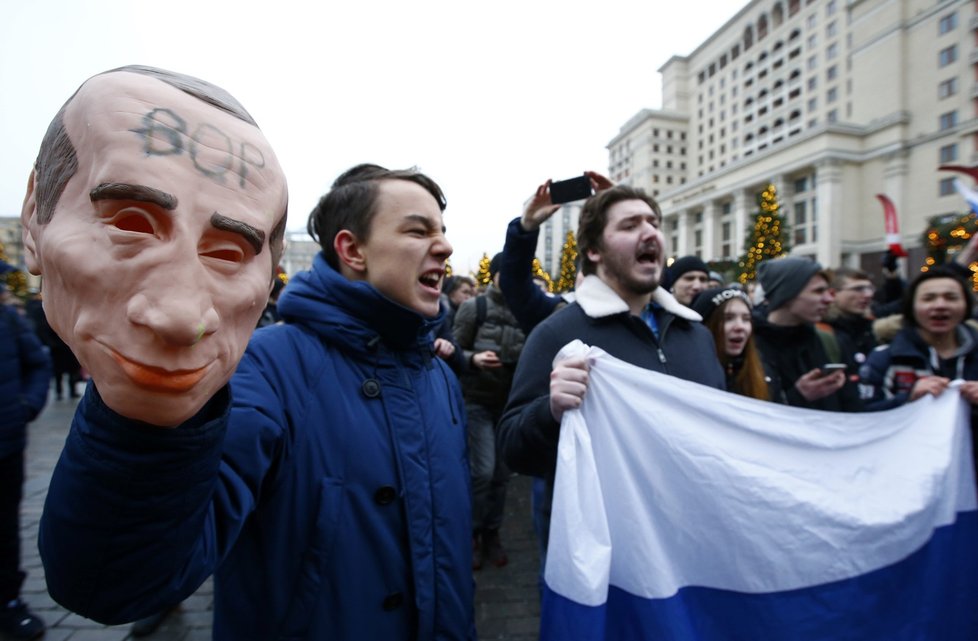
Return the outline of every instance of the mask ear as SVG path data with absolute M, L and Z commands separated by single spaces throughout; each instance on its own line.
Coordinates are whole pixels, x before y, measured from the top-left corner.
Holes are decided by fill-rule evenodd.
M 30 273 L 36 275 L 41 275 L 40 261 L 38 255 L 34 236 L 36 229 L 37 208 L 36 201 L 36 171 L 32 170 L 29 176 L 26 192 L 21 213 L 22 236 L 25 254 L 25 262 Z
M 341 230 L 334 238 L 333 246 L 339 260 L 341 272 L 348 277 L 355 278 L 363 278 L 367 270 L 366 259 L 362 252 L 362 248 L 356 236 L 348 230 Z

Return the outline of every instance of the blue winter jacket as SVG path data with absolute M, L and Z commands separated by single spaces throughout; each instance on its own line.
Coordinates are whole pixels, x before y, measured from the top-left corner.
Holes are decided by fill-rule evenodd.
M 230 409 L 227 391 L 217 395 L 198 416 L 172 431 L 125 420 L 107 408 L 91 385 L 80 406 L 50 488 L 41 525 L 40 546 L 50 592 L 56 600 L 82 615 L 108 623 L 120 623 L 153 613 L 190 595 L 211 573 L 215 574 L 214 638 L 220 640 L 449 640 L 474 638 L 469 489 L 463 407 L 455 376 L 431 353 L 430 322 L 380 295 L 372 286 L 343 278 L 318 255 L 312 271 L 295 275 L 277 304 L 286 323 L 257 330 L 230 384 Z
M 0 460 L 24 450 L 26 446 L 26 425 L 38 415 L 45 405 L 52 373 L 50 360 L 47 351 L 22 317 L 10 306 L 0 304 L 0 372 L 4 372 L 0 379 Z

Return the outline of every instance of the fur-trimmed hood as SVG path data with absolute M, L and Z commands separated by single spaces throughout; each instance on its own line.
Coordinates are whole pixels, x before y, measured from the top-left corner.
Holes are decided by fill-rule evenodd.
M 588 275 L 576 289 L 576 301 L 588 317 L 599 318 L 613 315 L 629 311 L 628 304 L 608 285 L 596 275 Z M 696 312 L 678 302 L 672 294 L 661 287 L 657 287 L 652 294 L 652 302 L 678 317 L 691 321 L 702 321 L 702 317 Z

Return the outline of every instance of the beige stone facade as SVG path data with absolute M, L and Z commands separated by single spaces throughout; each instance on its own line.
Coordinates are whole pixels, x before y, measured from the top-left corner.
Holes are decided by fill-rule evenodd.
M 978 120 L 975 106 L 978 93 L 978 19 L 975 0 L 754 0 L 689 55 L 673 57 L 661 67 L 663 108 L 642 110 L 628 121 L 609 144 L 609 175 L 616 181 L 641 186 L 657 197 L 662 206 L 669 255 L 696 254 L 707 260 L 736 258 L 741 252 L 759 192 L 770 182 L 775 185 L 789 228 L 792 254 L 812 256 L 827 266 L 847 265 L 876 271 L 885 244 L 882 208 L 874 195 L 884 193 L 897 205 L 904 246 L 912 250 L 908 266 L 913 271 L 923 261 L 922 235 L 929 216 L 968 211 L 964 201 L 953 188 L 953 178 L 965 176 L 936 169 L 940 164 L 978 164 Z

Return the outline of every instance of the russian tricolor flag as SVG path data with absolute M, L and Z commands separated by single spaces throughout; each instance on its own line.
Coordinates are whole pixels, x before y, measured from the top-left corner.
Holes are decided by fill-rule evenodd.
M 589 389 L 581 410 L 565 413 L 560 439 L 541 626 L 541 640 L 863 641 L 978 640 L 978 523 L 968 406 L 954 389 L 885 413 L 843 414 L 800 409 L 748 399 L 635 367 L 576 342 L 562 351 L 585 350 L 591 363 Z

